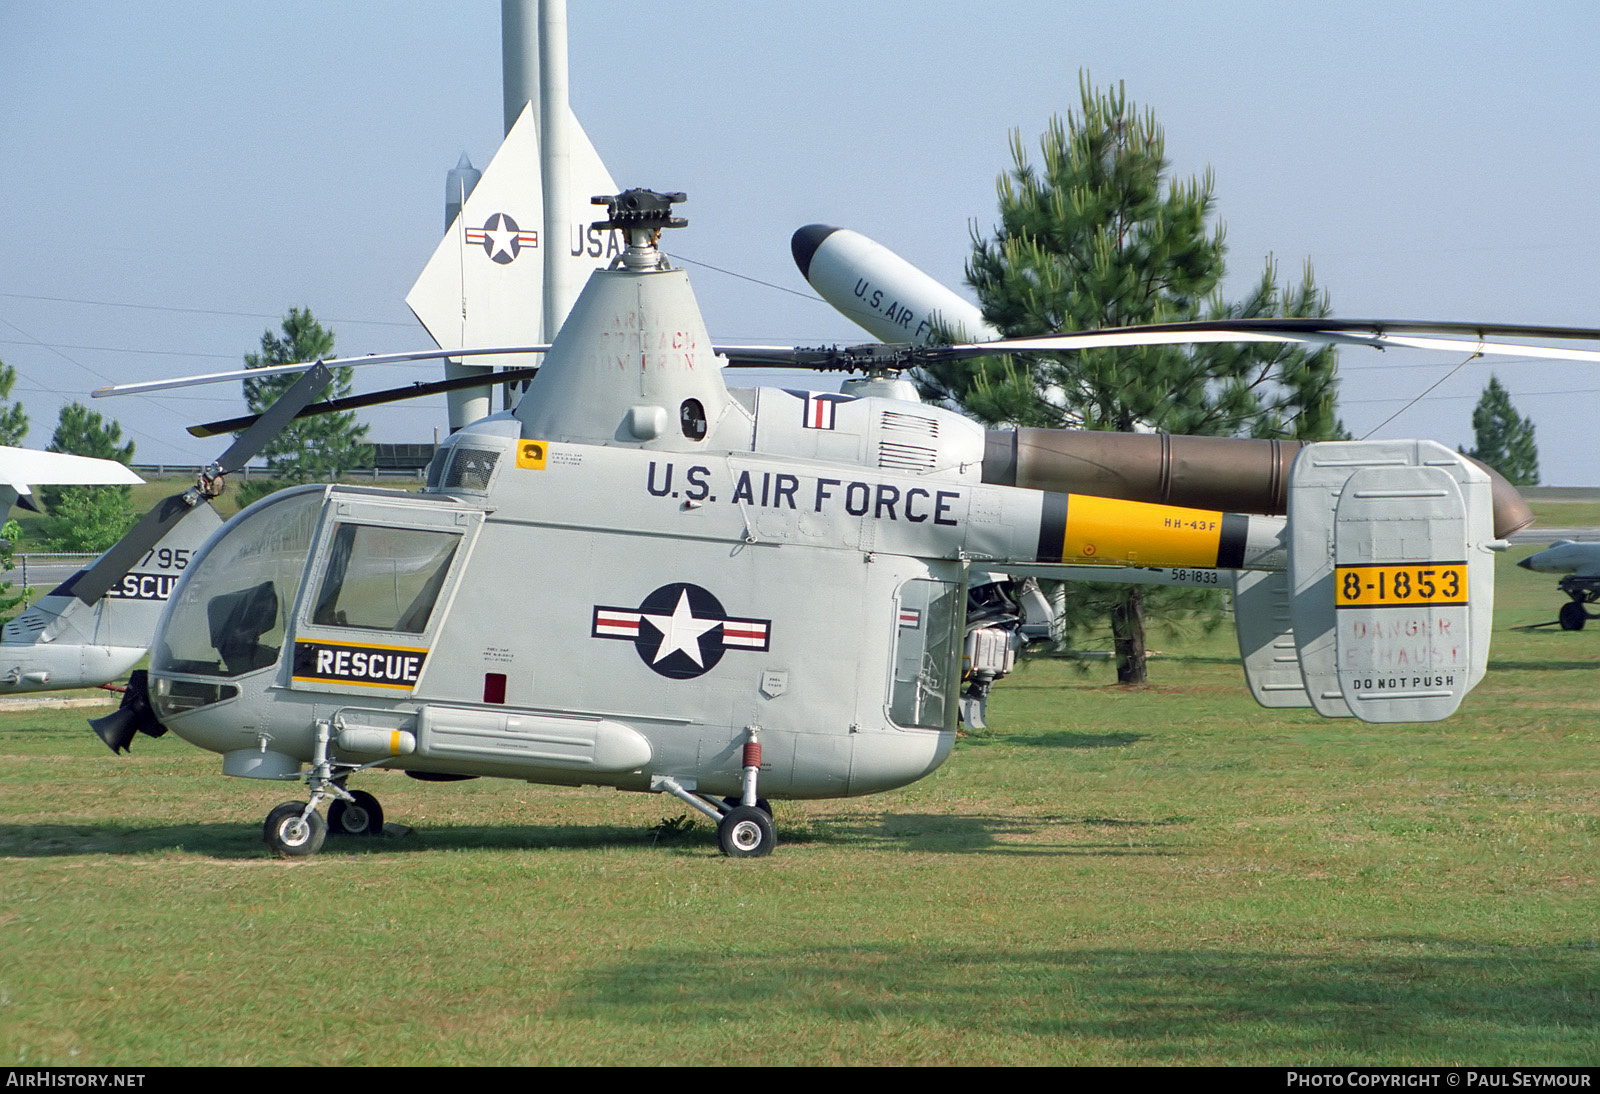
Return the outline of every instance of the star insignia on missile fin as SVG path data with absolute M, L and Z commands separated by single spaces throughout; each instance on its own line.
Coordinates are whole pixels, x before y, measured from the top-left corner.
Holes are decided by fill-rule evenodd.
M 533 232 L 523 232 L 510 215 L 498 212 L 489 216 L 482 228 L 467 228 L 466 233 L 466 243 L 482 246 L 486 255 L 497 264 L 509 264 L 517 257 L 524 246 L 537 245 L 537 234 Z

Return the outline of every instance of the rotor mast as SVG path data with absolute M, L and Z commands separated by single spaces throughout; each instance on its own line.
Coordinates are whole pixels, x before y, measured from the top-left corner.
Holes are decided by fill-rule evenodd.
M 594 225 L 623 233 L 627 247 L 610 268 L 592 274 L 516 411 L 523 438 L 680 451 L 703 451 L 732 402 L 724 383 L 720 365 L 684 270 L 669 267 L 657 245 L 663 228 L 686 226 L 686 219 L 672 215 L 672 206 L 686 195 L 637 189 L 593 200 L 608 207 L 608 218 Z

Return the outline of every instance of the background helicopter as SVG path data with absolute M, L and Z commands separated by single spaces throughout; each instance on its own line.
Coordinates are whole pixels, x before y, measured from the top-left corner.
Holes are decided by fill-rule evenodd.
M 120 567 L 115 581 L 87 582 L 82 570 L 39 598 L 0 630 L 0 694 L 104 685 L 122 677 L 143 657 L 168 594 L 191 555 L 222 522 L 209 505 L 181 528 L 175 528 Z M 135 484 L 144 481 L 118 461 L 0 446 L 0 514 L 16 503 L 34 509 L 31 485 Z

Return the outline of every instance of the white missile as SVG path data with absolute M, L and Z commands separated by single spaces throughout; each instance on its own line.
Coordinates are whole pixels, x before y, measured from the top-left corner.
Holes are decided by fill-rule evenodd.
M 1600 577 L 1600 543 L 1559 540 L 1546 549 L 1519 561 L 1516 565 L 1536 572 L 1553 573 L 1568 573 L 1586 577 Z
M 941 325 L 956 335 L 958 341 L 976 342 L 999 338 L 1001 334 L 986 323 L 976 306 L 885 247 L 852 230 L 813 223 L 798 230 L 791 239 L 791 251 L 802 274 L 822 298 L 881 341 L 926 344 Z

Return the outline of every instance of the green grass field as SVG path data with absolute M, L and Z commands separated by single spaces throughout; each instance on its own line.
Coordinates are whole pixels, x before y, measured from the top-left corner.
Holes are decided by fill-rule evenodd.
M 431 786 L 383 772 L 359 779 L 412 834 L 376 840 L 331 840 L 320 857 L 287 863 L 266 856 L 260 819 L 293 788 L 220 777 L 218 758 L 168 736 L 113 758 L 71 710 L 0 715 L 0 1058 L 19 1064 L 891 1064 L 1595 1064 L 1600 1058 L 1600 631 L 1516 630 L 1555 617 L 1554 579 L 1510 567 L 1530 546 L 1502 558 L 1492 674 L 1451 721 L 1428 725 L 1376 726 L 1256 709 L 1243 689 L 1228 632 L 1185 640 L 1153 635 L 1152 687 L 1128 691 L 1109 684 L 1111 666 L 1031 662 L 996 690 L 990 730 L 968 736 L 936 775 L 899 793 L 839 802 L 777 804 L 780 846 L 768 860 L 723 859 L 706 823 L 683 835 L 651 831 L 684 809 L 666 798 L 487 781 Z

